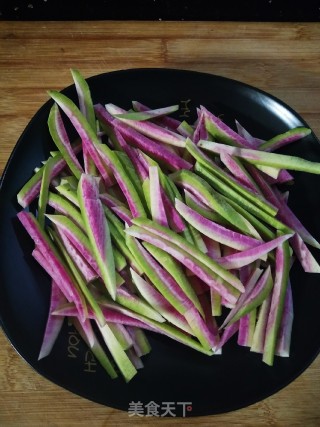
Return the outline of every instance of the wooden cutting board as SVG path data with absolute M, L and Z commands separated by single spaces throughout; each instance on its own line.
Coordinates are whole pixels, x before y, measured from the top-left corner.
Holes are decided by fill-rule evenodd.
M 61 89 L 71 83 L 69 68 L 79 68 L 85 77 L 113 70 L 137 67 L 166 67 L 203 71 L 235 79 L 258 87 L 278 97 L 295 109 L 307 121 L 318 137 L 320 136 L 320 24 L 279 23 L 171 22 L 4 22 L 0 23 L 0 175 L 18 138 L 32 116 L 48 98 L 46 89 Z M 0 426 L 55 426 L 90 425 L 99 426 L 156 425 L 162 421 L 155 418 L 130 418 L 128 414 L 93 403 L 67 392 L 44 379 L 30 368 L 14 350 L 2 332 L 0 336 Z M 320 362 L 319 357 L 298 379 L 275 395 L 247 408 L 235 412 L 209 417 L 186 419 L 166 419 L 163 425 L 242 426 L 318 426 L 320 422 L 319 396 Z

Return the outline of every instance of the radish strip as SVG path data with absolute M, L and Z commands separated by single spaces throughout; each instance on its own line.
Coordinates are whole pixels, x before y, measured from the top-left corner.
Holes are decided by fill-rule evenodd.
M 54 310 L 61 304 L 65 302 L 66 300 L 64 295 L 61 291 L 59 287 L 53 279 L 51 285 L 51 293 L 49 313 L 47 321 L 44 335 L 38 359 L 39 360 L 49 355 L 54 345 L 62 327 L 64 320 L 64 316 L 60 316 L 58 317 L 53 315 Z

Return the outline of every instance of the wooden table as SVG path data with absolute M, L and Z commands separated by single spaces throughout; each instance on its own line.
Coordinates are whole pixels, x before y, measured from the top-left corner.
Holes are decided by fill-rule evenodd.
M 320 24 L 252 23 L 108 22 L 0 22 L 0 175 L 19 136 L 28 122 L 41 105 L 48 99 L 46 90 L 63 88 L 71 83 L 69 68 L 79 68 L 85 77 L 112 70 L 140 67 L 158 67 L 179 68 L 203 71 L 236 79 L 261 88 L 280 98 L 299 112 L 320 138 Z M 186 419 L 129 418 L 127 413 L 107 408 L 83 399 L 60 388 L 39 376 L 18 356 L 1 331 L 0 336 L 0 426 L 55 426 L 92 425 L 96 426 L 155 425 L 162 422 L 164 426 L 185 424 L 208 426 L 215 425 L 242 426 L 315 426 L 320 424 L 319 396 L 320 362 L 319 358 L 295 381 L 286 388 L 270 398 L 244 409 L 231 413 L 209 417 Z

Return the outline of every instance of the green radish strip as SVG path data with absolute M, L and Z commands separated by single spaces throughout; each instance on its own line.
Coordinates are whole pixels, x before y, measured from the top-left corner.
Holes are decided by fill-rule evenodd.
M 107 323 L 102 327 L 98 323 L 98 326 L 104 341 L 108 348 L 114 360 L 118 367 L 126 382 L 129 382 L 137 373 L 137 371 L 125 352 L 122 348 L 119 342 L 112 331 Z
M 223 223 L 227 224 L 227 223 L 221 216 L 217 214 L 211 209 L 206 205 L 199 200 L 195 195 L 191 193 L 188 190 L 184 190 L 184 197 L 186 205 L 195 211 L 202 216 L 209 220 L 216 222 L 220 224 Z
M 174 132 L 157 125 L 151 122 L 144 122 L 132 120 L 128 120 L 124 118 L 120 118 L 119 115 L 127 112 L 121 108 L 109 103 L 105 106 L 107 111 L 112 115 L 115 116 L 117 115 L 117 119 L 136 130 L 140 133 L 152 139 L 160 142 L 178 147 L 185 148 L 185 138 L 178 134 Z
M 292 234 L 287 234 L 278 237 L 269 242 L 263 243 L 258 246 L 236 254 L 230 255 L 223 257 L 218 260 L 219 264 L 226 269 L 240 268 L 253 262 L 259 259 L 263 259 L 265 255 L 272 251 L 284 242 L 293 236 Z
M 91 96 L 91 92 L 88 84 L 79 71 L 75 69 L 71 69 L 71 73 L 75 84 L 78 96 L 79 102 L 80 110 L 87 120 L 92 129 L 95 129 L 96 119 Z
M 136 171 L 135 167 L 132 161 L 128 155 L 125 152 L 121 151 L 117 151 L 113 150 L 113 151 L 117 156 L 125 171 L 135 188 L 143 204 L 145 203 L 144 198 L 143 192 L 141 188 L 141 185 L 142 181 L 139 175 Z
M 196 172 L 204 178 L 209 184 L 226 197 L 239 205 L 253 215 L 257 217 L 273 227 L 284 232 L 289 232 L 290 230 L 287 226 L 252 203 L 244 198 L 226 184 L 213 175 L 209 170 L 197 163 L 196 162 L 195 168 Z
M 290 253 L 288 240 L 276 249 L 275 277 L 270 309 L 267 322 L 263 356 L 263 362 L 271 366 L 273 365 L 274 356 L 276 348 L 277 338 L 282 318 L 285 298 L 288 281 L 290 265 Z
M 303 239 L 297 233 L 291 238 L 290 242 L 291 246 L 300 262 L 305 272 L 312 273 L 320 273 L 320 266 L 319 264 L 303 241 Z
M 127 266 L 127 262 L 126 259 L 122 253 L 115 248 L 113 248 L 114 263 L 115 265 L 116 272 L 120 272 Z
M 109 171 L 101 161 L 96 151 L 96 146 L 101 145 L 94 128 L 96 127 L 92 128 L 86 118 L 74 103 L 67 97 L 63 94 L 56 91 L 49 91 L 49 94 L 64 112 L 70 120 L 80 137 L 82 141 L 82 145 L 88 152 L 92 158 L 105 183 L 107 187 L 111 186 L 113 183 L 109 175 Z
M 239 250 L 245 250 L 259 245 L 259 240 L 249 237 L 226 228 L 207 219 L 196 212 L 180 201 L 176 199 L 176 208 L 182 217 L 189 223 L 198 230 L 204 235 L 220 243 Z
M 221 316 L 222 312 L 221 299 L 221 295 L 212 289 L 210 289 L 210 294 L 211 312 L 212 316 Z
M 204 264 L 216 274 L 222 277 L 226 281 L 232 285 L 241 292 L 244 290 L 243 286 L 239 280 L 233 275 L 220 266 L 220 265 L 210 258 L 205 254 L 201 252 L 182 237 L 176 233 L 168 229 L 157 224 L 150 220 L 142 218 L 137 218 L 133 220 L 134 224 L 150 232 L 175 245 L 185 251 Z
M 266 299 L 265 299 L 260 307 L 257 318 L 257 320 L 252 340 L 250 351 L 258 353 L 263 353 L 265 337 L 265 333 L 268 319 L 269 309 L 270 311 L 271 298 L 272 294 L 270 293 Z
M 99 154 L 103 160 L 112 171 L 122 191 L 126 198 L 131 212 L 133 216 L 145 216 L 146 214 L 141 200 L 133 184 L 124 169 L 116 154 L 110 149 L 106 145 L 102 145 L 97 148 Z
M 177 127 L 176 131 L 180 134 L 186 138 L 192 138 L 193 136 L 194 131 L 193 127 L 189 125 L 186 121 L 182 121 L 178 127 Z
M 202 237 L 201 233 L 194 227 L 190 224 L 188 224 L 188 229 L 192 237 L 194 244 L 201 252 L 206 253 L 207 253 L 207 248 Z
M 169 225 L 174 231 L 179 232 L 183 232 L 186 228 L 186 226 L 174 207 L 174 201 L 175 197 L 181 197 L 179 192 L 172 182 L 162 171 L 157 162 L 156 162 L 144 153 L 139 150 L 139 156 L 140 160 L 144 167 L 149 173 L 149 167 L 157 167 L 161 186 L 160 187 L 161 196 L 165 210 L 166 215 Z M 146 178 L 143 183 L 144 193 L 148 199 L 149 212 L 151 212 L 150 196 L 149 179 Z
M 78 70 L 72 69 L 71 72 L 75 85 L 78 97 L 80 110 L 86 118 L 92 129 L 96 129 L 96 122 L 94 110 L 91 96 L 91 92 L 89 86 L 86 81 L 83 77 Z M 96 175 L 96 167 L 90 155 L 86 145 L 84 145 L 83 154 L 84 160 L 85 172 L 91 174 Z
M 168 128 L 175 131 L 178 127 L 180 125 L 180 121 L 171 117 L 166 116 L 162 116 L 152 120 L 154 121 L 154 122 L 166 128 Z M 148 111 L 152 109 L 151 108 L 137 101 L 132 101 L 132 105 L 134 110 L 140 112 Z
M 137 263 L 134 256 L 133 255 L 127 246 L 126 243 L 124 236 L 121 234 L 119 232 L 114 225 L 110 222 L 109 223 L 109 227 L 112 240 L 112 242 L 119 251 L 125 257 L 128 262 L 138 273 L 143 274 L 143 272 L 140 267 Z
M 135 312 L 144 316 L 155 320 L 161 323 L 165 321 L 165 320 L 156 310 L 152 308 L 150 304 L 145 302 L 137 296 L 129 292 L 124 288 L 121 287 L 117 289 L 116 300 L 119 304 L 125 307 L 130 309 Z
M 76 190 L 72 189 L 68 184 L 61 184 L 55 187 L 55 188 L 58 193 L 63 196 L 75 206 L 79 207 L 79 203 L 78 201 L 77 194 Z
M 114 300 L 116 296 L 116 281 L 114 257 L 112 248 L 109 228 L 99 196 L 99 194 L 96 182 L 92 176 L 83 174 L 79 180 L 78 195 L 81 212 L 86 228 L 87 233 L 103 280 L 109 293 Z
M 202 165 L 205 169 L 209 171 L 217 178 L 230 188 L 232 188 L 235 192 L 248 200 L 258 207 L 262 210 L 270 215 L 275 216 L 278 210 L 263 198 L 263 197 L 256 194 L 249 190 L 245 187 L 237 182 L 232 176 L 228 174 L 211 160 L 205 153 L 201 150 L 188 138 L 186 145 L 187 150 L 190 152 L 197 162 L 198 164 Z
M 265 165 L 257 164 L 254 166 L 266 175 L 275 180 L 277 180 L 281 171 L 281 170 L 274 167 L 269 166 Z
M 160 265 L 143 247 L 138 241 L 129 235 L 128 234 L 126 239 L 127 245 L 135 257 L 137 262 L 144 273 L 158 290 L 180 314 L 184 314 L 188 309 L 192 307 L 192 303 L 191 302 L 182 291 L 177 283 L 169 273 L 163 268 Z
M 51 240 L 43 230 L 34 216 L 31 212 L 22 211 L 17 214 L 18 218 L 30 236 L 36 244 L 38 251 L 35 251 L 35 254 L 40 253 L 42 258 L 46 263 L 42 266 L 55 281 L 68 300 L 68 301 L 72 301 L 76 304 L 82 322 L 85 318 L 85 311 L 72 276 L 67 266 L 56 249 Z
M 66 299 L 64 295 L 61 291 L 59 287 L 53 279 L 51 282 L 51 292 L 49 312 L 45 330 L 41 347 L 38 358 L 40 360 L 49 355 L 54 345 L 63 325 L 64 321 L 64 316 L 55 316 L 51 313 L 53 313 L 57 307 L 66 302 Z
M 70 188 L 70 189 L 77 190 L 78 183 L 78 179 L 74 176 L 72 175 L 68 175 L 66 176 L 62 176 L 60 182 L 61 185 L 67 184 Z
M 174 307 L 170 305 L 168 301 L 164 298 L 160 292 L 159 292 L 132 269 L 130 269 L 133 281 L 139 292 L 144 299 L 150 303 L 150 305 L 168 321 L 179 328 L 187 333 L 192 334 L 192 331 L 185 319 Z
M 126 352 L 129 358 L 137 370 L 144 368 L 144 365 L 141 358 L 137 355 L 135 349 L 133 348 L 131 348 L 126 351 Z
M 45 222 L 45 214 L 47 206 L 49 190 L 51 176 L 55 162 L 54 163 L 54 158 L 49 158 L 44 167 L 41 184 L 39 197 L 38 204 L 38 214 L 37 216 L 39 224 L 42 228 L 44 228 Z
M 114 379 L 118 377 L 117 373 L 114 368 L 110 360 L 104 351 L 97 338 L 95 334 L 93 332 L 94 342 L 93 344 L 90 348 L 93 354 L 100 363 L 107 373 L 112 379 Z M 86 343 L 88 345 L 89 345 L 87 337 L 83 328 L 80 322 L 75 318 L 73 318 L 72 321 L 76 329 L 79 333 L 82 338 Z
M 206 107 L 201 106 L 201 111 L 204 115 L 205 125 L 207 130 L 217 141 L 234 146 L 252 147 L 252 143 L 247 140 L 240 135 L 235 132 L 220 119 L 212 113 L 205 108 Z
M 88 262 L 64 233 L 59 232 L 58 228 L 56 227 L 59 236 L 63 243 L 66 250 L 81 273 L 87 283 L 91 282 L 99 277 L 97 272 L 90 266 Z
M 78 286 L 86 300 L 91 307 L 95 315 L 97 320 L 102 327 L 105 323 L 105 320 L 103 314 L 99 305 L 90 291 L 80 272 L 79 271 L 69 255 L 66 250 L 61 239 L 60 239 L 58 234 L 51 230 L 50 233 L 62 254 L 69 268 L 73 275 Z
M 82 217 L 80 211 L 71 203 L 63 197 L 55 193 L 51 192 L 49 192 L 48 197 L 48 205 L 55 209 L 55 211 L 66 216 L 72 220 L 77 226 L 83 230 L 84 230 L 84 225 Z
M 275 238 L 275 233 L 268 228 L 267 226 L 254 216 L 236 203 L 230 199 L 226 199 L 231 206 L 245 219 L 251 224 L 253 229 L 256 230 L 255 233 L 251 232 L 251 236 L 261 239 L 261 237 L 265 240 L 271 239 Z
M 252 178 L 239 159 L 235 157 L 233 157 L 225 153 L 220 155 L 220 159 L 222 162 L 229 170 L 240 182 L 240 183 L 244 185 L 256 193 L 261 194 L 261 191 L 258 186 Z
M 43 165 L 26 183 L 17 194 L 17 200 L 20 205 L 25 208 L 39 195 L 44 167 Z M 53 157 L 54 161 L 54 164 L 51 177 L 50 176 L 51 180 L 59 175 L 66 166 L 66 162 L 59 153 Z M 75 154 L 79 153 L 81 149 L 81 145 L 76 143 L 73 147 Z
M 122 349 L 125 350 L 131 349 L 133 345 L 133 341 L 129 333 L 123 325 L 118 323 L 110 323 L 108 325 L 118 341 Z
M 161 194 L 161 189 L 158 170 L 158 166 L 150 166 L 149 169 L 150 203 L 151 213 L 152 219 L 158 223 L 163 226 L 168 226 L 168 222 L 163 202 Z
M 224 320 L 220 327 L 220 329 L 221 329 L 225 328 L 232 319 L 233 317 L 243 305 L 247 297 L 251 293 L 259 279 L 262 273 L 262 270 L 258 268 L 255 268 L 251 271 L 250 269 L 248 276 L 242 279 L 245 285 L 245 292 L 241 294 L 239 298 L 234 306 L 230 311 Z
M 83 169 L 78 160 L 72 148 L 70 141 L 63 123 L 61 115 L 58 108 L 57 104 L 54 104 L 50 111 L 48 121 L 48 125 L 50 134 L 54 142 L 62 156 L 66 162 L 71 171 L 77 179 L 80 179 L 81 173 L 83 173 Z
M 184 273 L 184 272 L 179 263 L 175 261 L 173 257 L 168 254 L 167 252 L 162 250 L 157 247 L 150 244 L 144 241 L 143 245 L 148 251 L 156 260 L 160 264 L 161 264 L 176 281 L 182 290 L 185 294 L 192 302 L 199 312 L 204 316 L 203 310 L 199 300 L 192 286 Z
M 184 170 L 180 170 L 170 175 L 170 179 L 176 184 L 182 187 L 198 197 L 202 202 L 214 210 L 226 220 L 240 231 L 251 234 L 250 228 L 247 223 L 239 213 L 218 193 L 202 178 L 192 172 Z
M 146 110 L 138 112 L 129 112 L 125 113 L 115 114 L 114 115 L 116 118 L 132 120 L 137 121 L 143 121 L 158 118 L 175 112 L 179 110 L 179 105 L 172 105 L 172 106 L 155 109 Z
M 56 226 L 59 231 L 59 233 L 65 235 L 79 252 L 89 263 L 96 272 L 100 275 L 100 271 L 96 260 L 93 254 L 93 250 L 90 242 L 86 234 L 78 227 L 67 217 L 62 215 L 50 215 L 46 214 L 47 218 Z
M 151 347 L 146 335 L 141 329 L 134 327 L 128 326 L 127 328 L 133 342 L 133 346 L 136 353 L 139 357 L 141 357 L 151 352 Z
M 299 157 L 273 153 L 261 152 L 254 150 L 240 148 L 227 146 L 223 144 L 220 144 L 209 141 L 200 141 L 199 146 L 204 149 L 219 154 L 224 153 L 245 159 L 249 162 L 253 164 L 269 166 L 281 169 L 286 169 L 300 171 L 309 173 L 320 174 L 320 163 L 308 161 Z
M 124 226 L 124 225 L 120 219 L 108 208 L 105 206 L 103 206 L 103 209 L 106 217 L 109 223 L 113 224 L 113 225 L 121 236 L 122 236 L 123 239 L 125 239 Z
M 254 287 L 251 292 L 249 292 L 246 298 L 241 306 L 233 312 L 233 315 L 227 324 L 229 325 L 235 322 L 248 313 L 262 304 L 265 299 L 267 298 L 271 291 L 273 286 L 273 280 L 270 265 L 268 267 L 256 283 Z
M 132 312 L 129 310 L 122 307 L 117 304 L 106 301 L 101 300 L 100 303 L 106 307 L 116 310 L 120 312 L 136 319 L 140 320 L 146 324 L 150 328 L 155 332 L 157 332 L 167 336 L 193 349 L 209 356 L 213 354 L 212 351 L 209 351 L 203 348 L 201 344 L 179 329 L 173 326 L 166 323 L 159 323 L 154 320 L 146 318 L 145 317 Z
M 132 226 L 126 230 L 127 234 L 150 243 L 159 248 L 166 251 L 207 284 L 208 286 L 213 288 L 233 304 L 239 296 L 239 291 L 227 282 L 222 280 L 222 282 L 216 279 L 220 277 L 204 264 L 200 261 L 174 244 L 140 227 Z M 154 283 L 151 277 L 150 280 Z
M 311 133 L 311 129 L 303 127 L 297 127 L 286 132 L 278 135 L 274 137 L 269 140 L 262 143 L 259 147 L 259 151 L 274 151 L 279 148 L 294 142 L 310 134 Z

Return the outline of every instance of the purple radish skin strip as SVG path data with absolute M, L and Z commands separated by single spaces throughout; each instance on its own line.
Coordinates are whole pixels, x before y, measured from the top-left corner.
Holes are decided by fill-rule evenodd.
M 110 103 L 105 106 L 107 111 L 112 115 L 122 122 L 131 127 L 140 133 L 152 139 L 160 142 L 182 148 L 186 147 L 185 146 L 185 138 L 178 134 L 166 129 L 151 122 L 145 122 L 130 120 L 123 118 L 119 117 L 119 116 L 128 112 Z
M 291 238 L 294 234 L 289 234 L 280 236 L 269 242 L 260 244 L 260 245 L 248 250 L 221 258 L 217 261 L 220 265 L 226 269 L 230 269 L 239 268 L 249 264 L 259 259 L 263 259 L 263 257 L 283 243 L 285 241 Z
M 96 182 L 92 176 L 85 174 L 83 174 L 80 179 L 78 187 L 78 197 L 82 215 L 86 228 L 87 233 L 98 265 L 100 270 L 101 276 L 105 284 L 108 291 L 114 300 L 116 296 L 116 279 L 114 258 L 109 228 L 99 196 L 98 188 Z
M 192 331 L 185 319 L 172 305 L 151 285 L 140 276 L 132 269 L 130 269 L 133 281 L 139 292 L 144 299 L 149 302 L 152 306 L 157 311 L 168 321 L 179 328 L 187 333 L 192 334 Z
M 236 232 L 226 228 L 207 219 L 199 214 L 177 199 L 175 200 L 175 206 L 178 211 L 183 218 L 194 227 L 204 235 L 220 243 L 239 250 L 243 250 L 258 246 L 261 242 L 258 240 Z
M 74 152 L 61 117 L 57 104 L 54 104 L 50 111 L 48 121 L 48 126 L 50 133 L 52 139 L 56 145 L 60 153 L 63 157 L 74 176 L 79 180 L 82 172 L 83 173 L 83 169 L 78 160 Z
M 23 208 L 27 208 L 31 202 L 37 198 L 39 194 L 40 190 L 44 166 L 42 166 L 26 183 L 17 194 L 17 201 Z M 61 155 L 58 154 L 52 158 L 54 158 L 54 163 L 51 174 L 50 178 L 51 180 L 59 175 L 63 171 L 67 164 Z M 77 144 L 72 147 L 76 155 L 81 151 L 81 144 Z
M 282 317 L 278 335 L 277 340 L 275 355 L 282 357 L 289 357 L 290 355 L 291 334 L 294 316 L 293 302 L 291 284 L 289 280 L 287 287 Z
M 51 286 L 51 290 L 50 305 L 48 317 L 45 330 L 41 347 L 38 359 L 39 360 L 49 355 L 60 332 L 64 321 L 64 316 L 58 317 L 54 316 L 53 313 L 57 307 L 66 301 L 65 297 L 56 283 L 52 279 Z

